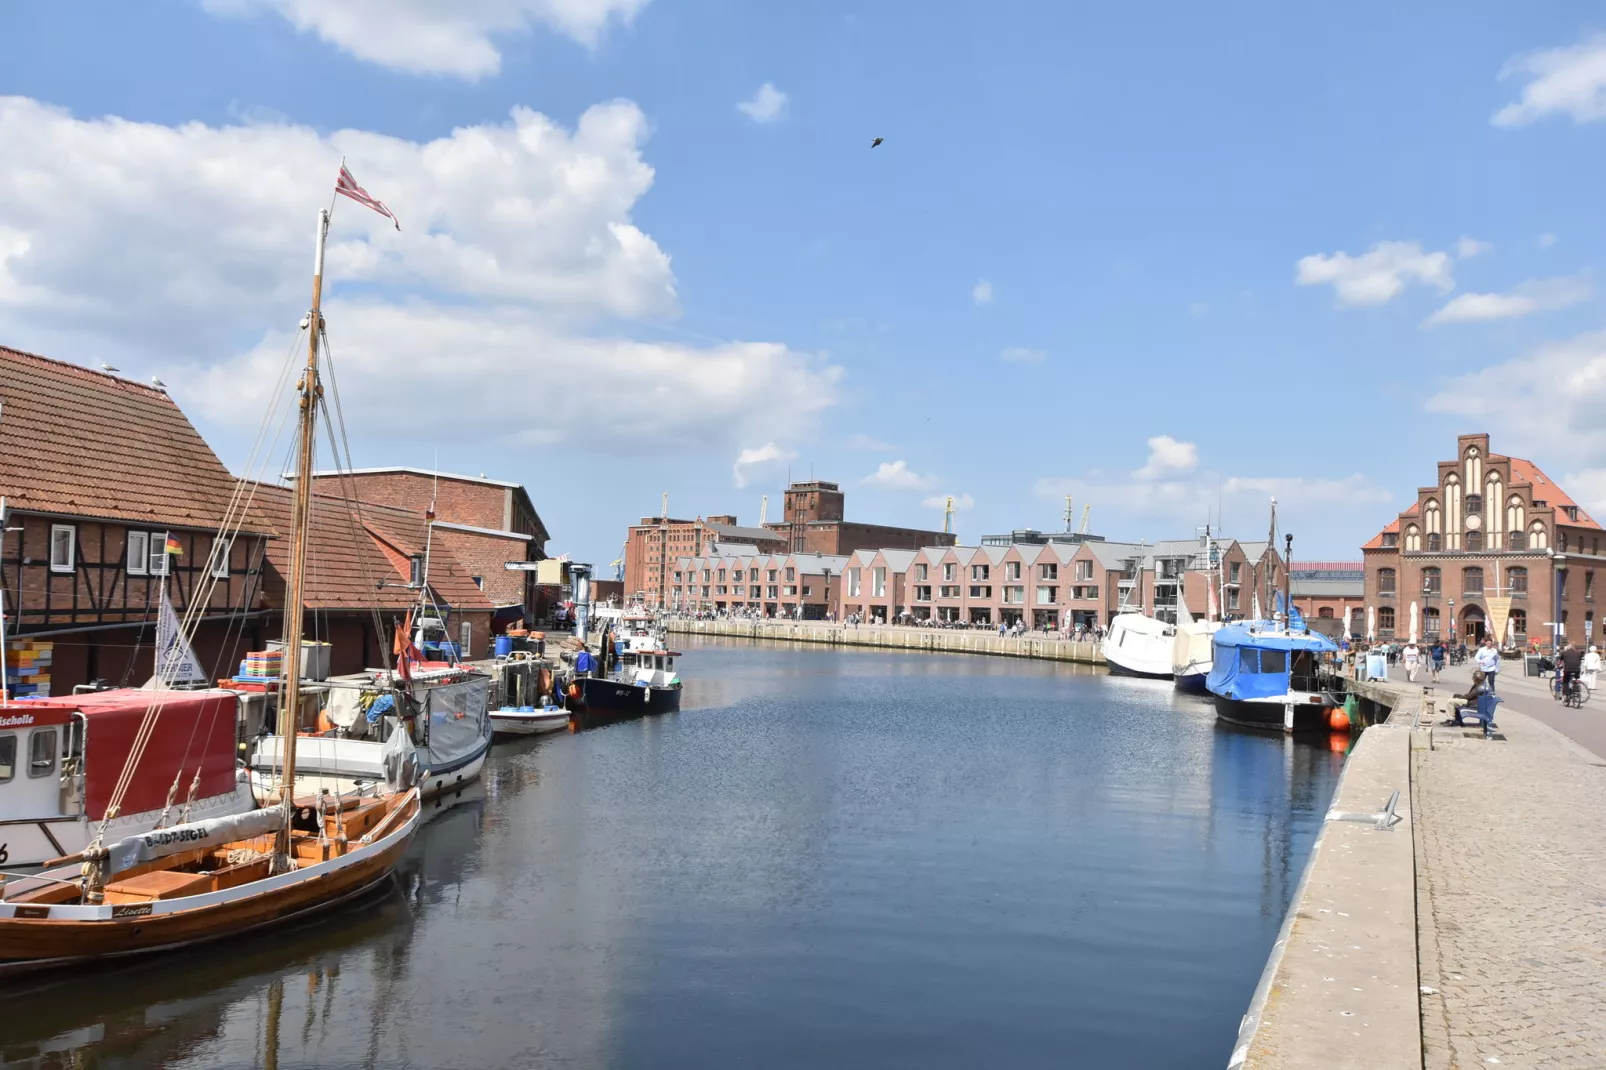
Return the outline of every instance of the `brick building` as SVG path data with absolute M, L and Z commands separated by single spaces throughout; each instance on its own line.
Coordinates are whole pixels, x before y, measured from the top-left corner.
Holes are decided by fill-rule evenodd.
M 1 527 L 22 528 L 0 535 L 0 578 L 9 640 L 51 645 L 51 672 L 24 686 L 33 693 L 63 693 L 96 678 L 139 686 L 153 674 L 154 625 L 163 590 L 181 616 L 201 602 L 192 646 L 207 672 L 232 666 L 246 649 L 260 648 L 268 608 L 261 592 L 265 531 L 249 522 L 230 537 L 219 537 L 236 481 L 165 391 L 100 371 L 0 347 L 0 491 L 10 512 Z M 165 550 L 170 536 L 183 552 L 174 556 Z
M 1531 461 L 1492 453 L 1488 433 L 1458 436 L 1455 459 L 1439 461 L 1433 484 L 1418 488 L 1416 500 L 1362 547 L 1365 573 L 1366 635 L 1379 639 L 1461 637 L 1470 644 L 1493 632 L 1508 648 L 1525 645 L 1531 635 L 1548 646 L 1554 631 L 1573 642 L 1595 641 L 1595 580 L 1606 559 L 1600 556 L 1602 529 L 1570 496 Z
M 857 616 L 865 621 L 930 620 L 995 625 L 1023 620 L 1030 627 L 1052 629 L 1107 623 L 1128 603 L 1149 613 L 1174 618 L 1180 600 L 1199 618 L 1208 614 L 1208 587 L 1216 581 L 1207 542 L 1195 538 L 1148 545 L 1099 540 L 960 546 L 860 549 L 844 555 L 777 554 L 687 555 L 671 560 L 669 605 L 680 610 L 749 613 L 768 617 L 795 616 L 801 606 L 806 619 Z M 1246 617 L 1257 604 L 1269 615 L 1273 595 L 1283 584 L 1283 561 L 1267 543 L 1215 542 L 1225 593 L 1225 612 L 1232 617 Z
M 495 605 L 497 629 L 522 620 L 528 622 L 545 616 L 546 605 L 554 594 L 537 586 L 533 571 L 508 571 L 506 562 L 544 560 L 550 536 L 526 489 L 519 483 L 404 467 L 315 472 L 315 488 L 363 502 L 403 509 L 422 519 L 434 503 L 434 547 L 449 552 Z
M 917 550 L 923 547 L 953 545 L 957 537 L 948 533 L 847 521 L 844 517 L 845 496 L 836 483 L 814 480 L 791 483 L 783 498 L 783 520 L 756 527 L 740 526 L 735 515 L 712 515 L 689 520 L 667 517 L 644 517 L 628 530 L 624 554 L 626 591 L 634 598 L 652 605 L 674 605 L 674 581 L 665 571 L 673 572 L 677 559 L 721 554 L 721 548 L 761 555 L 801 554 L 832 558 L 843 557 L 862 550 Z
M 1290 583 L 1294 605 L 1305 618 L 1313 620 L 1337 619 L 1344 634 L 1364 635 L 1365 577 L 1364 561 L 1348 562 L 1296 562 L 1291 569 Z
M 889 549 L 916 550 L 929 546 L 950 546 L 958 542 L 955 535 L 945 532 L 862 523 L 845 520 L 845 495 L 834 482 L 812 480 L 792 483 L 783 497 L 783 521 L 764 525 L 786 540 L 786 547 L 792 552 L 844 555 L 860 550 Z

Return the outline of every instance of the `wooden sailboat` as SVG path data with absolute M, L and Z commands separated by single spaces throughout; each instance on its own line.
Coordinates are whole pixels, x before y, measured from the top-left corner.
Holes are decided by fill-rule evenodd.
M 393 780 L 400 789 L 378 797 L 325 795 L 298 799 L 288 792 L 281 801 L 241 814 L 149 831 L 109 843 L 101 842 L 107 825 L 83 851 L 38 874 L 0 883 L 0 976 L 44 968 L 96 964 L 107 959 L 187 946 L 273 926 L 349 900 L 388 880 L 419 824 L 421 805 L 412 756 L 398 748 Z M 286 604 L 284 675 L 278 729 L 283 741 L 283 784 L 295 784 L 297 713 L 300 707 L 303 617 L 316 417 L 323 393 L 319 372 L 322 272 L 330 212 L 319 214 L 306 366 L 299 385 L 299 442 L 292 519 L 291 563 Z M 137 738 L 108 812 L 114 817 L 145 749 Z M 140 737 L 147 739 L 161 716 L 163 703 L 158 691 L 145 715 Z

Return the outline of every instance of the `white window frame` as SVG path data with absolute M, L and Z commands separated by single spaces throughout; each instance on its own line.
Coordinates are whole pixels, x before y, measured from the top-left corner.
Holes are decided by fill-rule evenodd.
M 54 573 L 71 573 L 75 570 L 76 552 L 76 525 L 52 524 L 50 531 L 49 562 L 50 571 Z M 65 544 L 65 555 L 64 559 L 58 557 L 58 536 L 66 535 Z
M 155 576 L 165 576 L 169 574 L 169 556 L 166 551 L 167 531 L 149 532 L 148 575 Z
M 470 621 L 465 620 L 460 622 L 459 637 L 459 657 L 465 661 L 472 656 L 471 650 L 472 640 L 472 625 Z
M 230 570 L 232 550 L 232 539 L 215 539 L 213 543 L 210 573 L 213 578 L 220 579 L 227 579 L 230 574 Z
M 126 558 L 126 571 L 130 576 L 143 576 L 148 574 L 149 533 L 142 531 L 129 531 L 127 535 Z

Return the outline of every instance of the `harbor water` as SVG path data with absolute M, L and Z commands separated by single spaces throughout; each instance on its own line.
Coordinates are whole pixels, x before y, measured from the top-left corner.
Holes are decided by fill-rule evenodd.
M 6 1066 L 676 1068 L 1222 1067 L 1342 768 L 1343 755 L 1330 747 L 1218 726 L 1209 704 L 1150 681 L 1109 678 L 1091 667 L 997 658 L 867 652 L 688 639 L 680 666 L 688 687 L 681 713 L 496 747 L 482 785 L 434 810 L 390 892 L 294 929 L 120 967 L 0 989 L 0 1063 Z

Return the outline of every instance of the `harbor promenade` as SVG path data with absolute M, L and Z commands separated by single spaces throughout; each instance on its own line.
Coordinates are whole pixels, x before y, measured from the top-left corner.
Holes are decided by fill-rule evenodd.
M 671 619 L 666 624 L 670 633 L 720 636 L 786 642 L 799 642 L 926 652 L 979 654 L 1103 665 L 1104 661 L 1096 642 L 1079 642 L 1048 637 L 1039 631 L 1016 638 L 1001 638 L 995 630 L 963 629 L 939 629 L 882 625 L 850 625 L 839 622 L 767 620 L 760 621 Z
M 1496 738 L 1443 723 L 1442 700 L 1468 685 L 1469 667 L 1450 669 L 1422 702 L 1425 679 L 1408 685 L 1397 668 L 1391 681 L 1367 689 L 1374 694 L 1393 693 L 1399 716 L 1362 734 L 1255 1001 L 1246 1018 L 1232 1065 L 1252 1067 L 1592 1068 L 1606 1066 L 1606 847 L 1599 834 L 1600 814 L 1606 810 L 1606 702 L 1571 711 L 1550 698 L 1548 681 L 1523 678 L 1509 661 L 1500 679 Z M 1367 818 L 1394 788 L 1405 784 L 1392 833 Z M 1403 980 L 1413 974 L 1417 999 L 1411 999 Z

